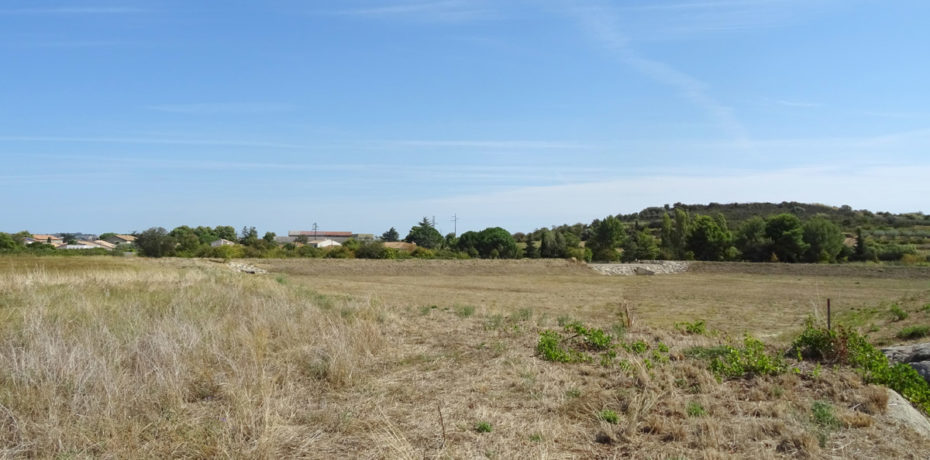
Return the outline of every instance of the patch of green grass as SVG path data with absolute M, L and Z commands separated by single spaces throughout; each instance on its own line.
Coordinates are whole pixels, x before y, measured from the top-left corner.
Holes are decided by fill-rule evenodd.
M 557 324 L 560 326 L 565 326 L 568 324 L 573 322 L 573 320 L 570 316 L 564 315 L 562 315 L 557 317 Z
M 921 311 L 926 312 L 930 312 L 930 303 L 928 303 L 922 306 Z
M 492 432 L 492 425 L 488 422 L 484 421 L 480 421 L 475 424 L 475 431 L 479 433 L 488 433 Z
M 717 346 L 707 347 L 701 346 L 697 346 L 689 348 L 683 351 L 683 354 L 687 357 L 692 358 L 709 360 L 718 358 L 724 356 L 729 353 L 730 347 L 723 345 L 719 345 Z
M 904 320 L 908 318 L 909 314 L 904 310 L 897 304 L 893 304 L 889 310 L 892 315 L 894 321 L 900 321 Z
M 834 409 L 832 405 L 826 402 L 820 401 L 813 402 L 811 409 L 811 421 L 816 425 L 822 428 L 835 428 L 840 427 L 841 423 L 834 413 Z
M 581 396 L 581 392 L 580 390 L 576 388 L 571 388 L 573 389 L 566 390 L 565 395 L 568 397 L 573 399 Z
M 534 433 L 529 436 L 529 440 L 533 442 L 540 442 L 544 439 L 540 433 Z
M 455 305 L 455 312 L 459 317 L 466 318 L 474 315 L 475 311 L 475 307 L 471 305 Z
M 930 335 L 930 326 L 911 326 L 903 329 L 896 334 L 899 339 L 906 340 L 921 338 Z
M 612 410 L 606 409 L 598 412 L 598 418 L 611 424 L 615 424 L 619 423 L 619 417 L 617 413 Z
M 695 401 L 692 401 L 687 404 L 686 411 L 689 417 L 701 417 L 706 415 L 706 411 L 703 406 Z
M 698 335 L 703 335 L 707 333 L 706 325 L 704 320 L 698 320 L 691 323 L 687 322 L 675 323 L 675 328 L 682 332 L 687 334 Z

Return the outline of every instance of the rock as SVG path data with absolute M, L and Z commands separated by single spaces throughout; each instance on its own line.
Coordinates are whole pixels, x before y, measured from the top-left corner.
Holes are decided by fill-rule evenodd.
M 589 267 L 598 272 L 605 275 L 618 275 L 622 276 L 637 275 L 656 275 L 682 273 L 688 270 L 689 266 L 689 262 L 681 261 L 640 261 L 633 263 L 596 263 L 588 264 Z
M 920 411 L 915 408 L 906 400 L 895 391 L 888 389 L 888 399 L 887 416 L 914 430 L 914 431 L 930 439 L 930 422 Z
M 930 361 L 930 343 L 919 343 L 910 345 L 883 348 L 882 351 L 888 359 L 894 362 L 910 363 L 911 362 Z
M 889 360 L 893 363 L 904 363 L 908 364 L 913 368 L 930 384 L 930 343 L 920 343 L 909 345 L 883 348 L 882 351 Z

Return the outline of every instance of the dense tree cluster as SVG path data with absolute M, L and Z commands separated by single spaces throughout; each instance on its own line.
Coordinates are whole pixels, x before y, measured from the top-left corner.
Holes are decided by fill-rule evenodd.
M 760 203 L 721 205 L 682 205 L 648 208 L 634 214 L 610 216 L 584 224 L 563 225 L 512 234 L 500 227 L 443 236 L 427 217 L 412 226 L 402 241 L 416 245 L 403 248 L 384 244 L 401 241 L 401 234 L 393 227 L 381 234 L 379 241 L 365 242 L 350 240 L 330 248 L 311 247 L 303 234 L 292 243 L 278 244 L 274 232 L 259 233 L 255 227 L 245 226 L 238 232 L 231 226 L 199 227 L 179 226 L 170 231 L 157 227 L 135 233 L 136 239 L 133 250 L 146 257 L 310 257 L 387 259 L 412 257 L 427 258 L 569 258 L 588 261 L 627 261 L 660 259 L 728 261 L 831 263 L 845 261 L 894 261 L 927 262 L 916 248 L 930 246 L 930 217 L 920 213 L 896 214 L 855 211 L 847 206 L 836 208 L 821 205 L 788 202 L 780 204 Z M 66 253 L 70 255 L 111 253 L 103 250 L 62 251 L 42 242 L 24 243 L 33 235 L 25 231 L 14 234 L 0 233 L 0 253 L 28 252 L 39 254 Z M 77 235 L 59 234 L 65 241 L 74 240 Z M 212 246 L 216 240 L 224 240 L 235 244 Z M 850 229 L 849 224 L 871 223 Z M 104 233 L 101 238 L 113 237 L 114 233 Z M 704 214 L 693 210 L 713 211 Z

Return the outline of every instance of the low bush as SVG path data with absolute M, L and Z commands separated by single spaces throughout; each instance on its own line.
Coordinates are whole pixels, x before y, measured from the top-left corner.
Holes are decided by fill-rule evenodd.
M 728 347 L 726 354 L 713 360 L 711 364 L 712 371 L 720 378 L 748 378 L 758 375 L 776 375 L 784 372 L 788 368 L 779 355 L 770 355 L 766 353 L 762 342 L 747 334 L 744 339 L 742 348 Z
M 617 413 L 612 410 L 606 409 L 599 412 L 598 417 L 599 419 L 607 422 L 611 424 L 615 424 L 619 423 L 619 417 Z
M 675 323 L 675 328 L 682 332 L 687 334 L 700 335 L 704 335 L 706 332 L 706 325 L 704 320 L 698 320 L 692 323 L 687 322 Z
M 912 327 L 907 327 L 898 332 L 896 336 L 900 339 L 904 340 L 908 340 L 926 337 L 926 336 L 930 335 L 930 326 L 910 326 Z
M 890 311 L 895 321 L 900 321 L 904 320 L 908 318 L 909 314 L 905 311 L 904 311 L 899 305 L 895 304 L 891 306 Z

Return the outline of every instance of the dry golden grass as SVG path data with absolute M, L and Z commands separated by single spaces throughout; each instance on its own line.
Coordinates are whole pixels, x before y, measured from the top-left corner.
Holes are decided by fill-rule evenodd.
M 368 261 L 255 261 L 274 272 L 260 277 L 236 273 L 219 264 L 191 260 L 47 259 L 0 259 L 0 447 L 5 457 L 493 458 L 919 458 L 930 442 L 884 417 L 881 393 L 847 369 L 802 369 L 801 373 L 718 383 L 703 360 L 684 356 L 689 347 L 717 345 L 722 337 L 686 335 L 664 326 L 683 320 L 706 319 L 711 327 L 738 334 L 770 319 L 779 327 L 794 327 L 796 320 L 778 316 L 807 315 L 803 286 L 810 297 L 847 288 L 866 280 L 794 280 L 795 275 L 770 278 L 735 273 L 623 278 L 600 277 L 569 263 L 467 262 L 373 264 Z M 650 365 L 641 354 L 620 352 L 629 369 L 592 363 L 559 364 L 540 360 L 534 352 L 540 329 L 557 328 L 558 317 L 567 316 L 604 329 L 623 320 L 618 301 L 631 302 L 638 326 L 627 331 L 622 340 L 668 344 L 672 361 Z M 852 295 L 867 303 L 882 296 L 926 295 L 926 281 L 895 280 Z M 830 403 L 842 425 L 826 432 L 811 423 L 811 406 L 816 400 Z M 766 304 L 743 322 L 734 312 L 752 307 L 767 289 L 751 288 L 761 283 L 791 298 Z M 620 422 L 614 425 L 597 417 L 602 410 L 616 411 Z M 739 301 L 713 307 L 731 289 Z M 481 421 L 490 424 L 490 433 L 475 430 Z M 673 299 L 665 310 L 652 308 Z

